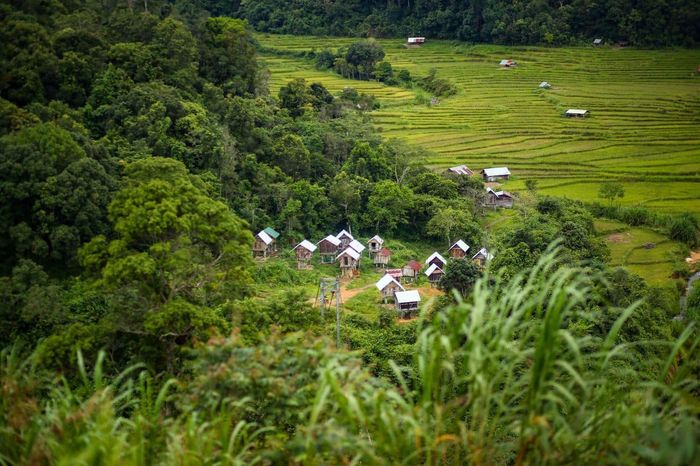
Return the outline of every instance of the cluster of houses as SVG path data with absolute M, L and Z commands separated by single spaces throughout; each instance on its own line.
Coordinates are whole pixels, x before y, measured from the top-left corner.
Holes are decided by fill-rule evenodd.
M 511 193 L 504 191 L 496 191 L 490 187 L 486 187 L 486 198 L 484 202 L 484 207 L 499 208 L 512 208 L 514 203 L 514 197 Z M 487 182 L 497 182 L 509 180 L 511 173 L 507 167 L 497 167 L 495 168 L 487 168 L 480 171 L 481 178 Z M 447 173 L 454 175 L 473 176 L 474 172 L 465 165 L 460 165 L 446 169 Z

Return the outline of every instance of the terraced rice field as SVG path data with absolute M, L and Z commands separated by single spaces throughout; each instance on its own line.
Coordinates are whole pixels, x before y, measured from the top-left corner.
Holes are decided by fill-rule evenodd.
M 576 48 L 510 47 L 484 45 L 471 46 L 445 41 L 432 41 L 419 48 L 404 48 L 402 40 L 379 40 L 395 69 L 408 69 L 413 75 L 424 76 L 432 68 L 458 86 L 459 93 L 432 107 L 417 102 L 416 91 L 367 82 L 343 79 L 331 72 L 316 71 L 308 60 L 262 54 L 270 69 L 273 92 L 290 79 L 300 77 L 322 83 L 335 93 L 347 86 L 378 96 L 383 107 L 372 114 L 376 125 L 387 137 L 400 138 L 425 148 L 427 164 L 438 168 L 464 163 L 473 169 L 507 165 L 514 175 L 505 188 L 514 191 L 523 189 L 525 179 L 538 179 L 540 192 L 586 200 L 595 200 L 600 183 L 613 180 L 623 182 L 627 193 L 621 204 L 634 205 L 639 204 L 667 212 L 691 211 L 700 217 L 700 77 L 693 72 L 700 63 L 700 50 L 677 49 L 651 50 L 582 47 Z M 319 50 L 347 45 L 356 39 L 263 35 L 255 36 L 264 47 L 290 51 Z M 567 108 L 584 108 L 592 112 L 587 119 L 568 119 L 561 116 Z M 497 63 L 504 58 L 512 58 L 519 63 L 515 69 L 501 69 Z M 549 81 L 554 87 L 549 90 L 538 90 L 540 81 Z

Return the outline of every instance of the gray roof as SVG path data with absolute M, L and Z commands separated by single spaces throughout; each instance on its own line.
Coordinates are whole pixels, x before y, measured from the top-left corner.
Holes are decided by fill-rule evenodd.
M 483 256 L 486 260 L 490 260 L 493 259 L 493 255 L 485 248 L 482 248 L 471 258 L 474 259 L 479 256 Z
M 292 249 L 295 250 L 300 247 L 301 247 L 313 253 L 317 248 L 317 246 L 305 239 L 298 244 Z
M 414 302 L 420 302 L 421 300 L 418 290 L 410 290 L 406 291 L 395 292 L 395 299 L 398 304 L 402 304 Z
M 381 291 L 385 289 L 388 285 L 392 283 L 392 282 L 399 286 L 401 290 L 404 290 L 403 286 L 389 274 L 385 274 L 376 284 L 377 289 Z
M 256 236 L 262 240 L 266 245 L 268 245 L 273 242 L 273 238 L 268 235 L 264 230 L 261 230 Z
M 328 241 L 329 242 L 335 246 L 339 246 L 341 243 L 341 242 L 338 238 L 333 235 L 329 235 L 317 243 L 318 244 L 324 241 Z
M 375 241 L 379 243 L 379 244 L 383 244 L 384 242 L 384 241 L 379 235 L 375 235 L 368 241 L 370 242 Z
M 337 258 L 339 258 L 346 254 L 348 255 L 355 260 L 357 260 L 360 258 L 360 254 L 355 250 L 352 248 L 348 247 L 337 256 Z
M 335 236 L 340 239 L 342 238 L 340 237 L 346 236 L 352 240 L 354 238 L 349 232 L 344 229 L 336 235 Z
M 588 110 L 582 109 L 568 109 L 565 113 L 568 115 L 584 115 L 588 113 Z
M 352 248 L 359 253 L 361 253 L 367 248 L 358 241 L 353 239 L 348 245 L 348 246 Z
M 487 177 L 496 176 L 504 176 L 509 175 L 511 174 L 508 168 L 506 167 L 497 167 L 495 168 L 491 168 L 483 169 L 482 171 Z

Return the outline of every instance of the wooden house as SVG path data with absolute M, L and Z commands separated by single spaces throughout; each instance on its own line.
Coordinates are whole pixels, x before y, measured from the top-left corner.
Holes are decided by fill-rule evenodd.
M 404 291 L 403 286 L 393 277 L 391 275 L 385 274 L 375 285 L 380 292 L 385 303 L 390 299 L 394 297 L 394 293 L 398 291 Z
M 352 248 L 348 247 L 336 257 L 336 260 L 339 264 L 341 271 L 341 276 L 354 276 L 356 273 L 359 264 L 360 254 Z
M 517 62 L 511 59 L 504 59 L 499 62 L 500 67 L 509 68 L 517 66 Z
M 297 260 L 297 265 L 298 269 L 303 269 L 308 267 L 313 254 L 316 250 L 317 246 L 305 239 L 298 244 L 294 247 L 293 251 L 295 252 Z
M 495 191 L 488 186 L 486 189 L 487 194 L 484 203 L 484 207 L 501 208 L 512 208 L 514 201 L 514 196 L 510 193 L 503 191 Z
M 385 270 L 385 274 L 391 276 L 398 281 L 400 281 L 402 277 L 402 269 L 398 268 L 399 269 L 387 269 Z
M 493 255 L 485 248 L 481 248 L 473 257 L 472 255 L 472 261 L 478 265 L 483 268 L 489 260 L 493 259 Z
M 445 258 L 437 252 L 434 252 L 425 262 L 426 266 L 435 265 L 439 267 L 440 268 L 445 267 L 445 266 L 447 262 Z
M 421 299 L 418 290 L 410 290 L 406 291 L 397 291 L 394 296 L 397 311 L 400 317 L 405 318 L 416 314 L 419 308 Z
M 443 269 L 435 264 L 432 264 L 425 272 L 425 274 L 428 278 L 432 286 L 436 286 L 444 274 Z
M 584 118 L 589 115 L 589 111 L 584 109 L 568 109 L 564 114 L 565 117 L 572 118 Z
M 350 242 L 354 240 L 354 238 L 349 232 L 344 229 L 343 230 L 336 235 L 335 235 L 337 239 L 341 242 L 340 248 L 341 250 L 347 248 L 350 243 Z
M 374 254 L 373 261 L 375 266 L 379 267 L 386 268 L 391 258 L 391 251 L 387 248 L 382 248 L 381 250 Z
M 373 257 L 375 253 L 379 252 L 382 248 L 384 243 L 384 241 L 379 235 L 375 235 L 368 241 L 369 257 Z
M 597 46 L 602 45 L 603 41 L 603 39 L 599 38 L 595 38 L 593 41 L 593 45 Z
M 265 230 L 262 230 L 256 234 L 252 248 L 254 257 L 266 258 L 272 255 L 276 252 L 276 244 L 275 239 L 270 236 Z
M 340 247 L 341 243 L 339 239 L 332 235 L 329 235 L 317 243 L 319 250 L 321 261 L 321 263 L 334 263 Z
M 489 182 L 502 181 L 508 180 L 511 174 L 507 167 L 498 167 L 496 168 L 490 168 L 481 170 L 481 174 L 485 182 Z
M 412 46 L 419 46 L 424 43 L 425 43 L 426 38 L 424 37 L 408 37 L 407 40 L 407 45 Z
M 406 281 L 415 281 L 419 273 L 422 268 L 422 264 L 415 260 L 413 260 L 408 263 L 402 268 L 402 277 L 404 277 Z
M 544 81 L 539 84 L 539 88 L 544 89 L 549 89 L 552 87 L 551 84 L 545 81 Z
M 447 174 L 458 175 L 468 176 L 472 176 L 473 175 L 473 171 L 469 169 L 466 165 L 458 165 L 460 166 L 451 167 L 447 169 Z
M 451 258 L 456 259 L 463 259 L 466 255 L 470 247 L 462 240 L 460 239 L 451 246 L 448 251 Z

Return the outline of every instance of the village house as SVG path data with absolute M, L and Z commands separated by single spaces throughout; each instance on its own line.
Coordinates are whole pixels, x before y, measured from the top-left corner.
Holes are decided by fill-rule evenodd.
M 406 291 L 398 291 L 394 294 L 395 298 L 396 309 L 400 317 L 407 318 L 417 313 L 421 299 L 418 290 L 410 290 Z
M 514 196 L 508 192 L 502 191 L 494 191 L 492 188 L 488 187 L 486 189 L 487 194 L 484 203 L 484 207 L 501 208 L 512 208 L 514 201 Z
M 350 242 L 354 240 L 354 237 L 348 232 L 344 229 L 343 230 L 336 235 L 335 235 L 337 239 L 341 241 L 340 249 L 345 249 L 350 243 Z
M 305 239 L 298 244 L 294 247 L 293 251 L 295 252 L 297 260 L 297 265 L 298 269 L 303 269 L 308 267 L 313 254 L 316 250 L 317 246 Z
M 489 168 L 481 170 L 481 174 L 485 182 L 490 182 L 508 180 L 511 174 L 507 167 L 499 167 L 495 168 Z
M 274 238 L 268 234 L 265 230 L 262 230 L 256 234 L 252 248 L 254 257 L 259 257 L 266 258 L 274 254 L 277 250 L 276 242 Z
M 500 61 L 499 64 L 501 67 L 508 68 L 517 66 L 517 62 L 511 59 L 504 59 Z
M 599 46 L 597 45 L 602 45 L 603 41 L 603 39 L 599 38 L 595 38 L 593 41 L 593 45 Z
M 393 277 L 387 274 L 386 274 L 376 283 L 376 287 L 381 292 L 382 297 L 385 304 L 389 298 L 393 298 L 395 292 L 400 291 L 404 291 L 403 286 Z
M 357 240 L 353 239 L 348 245 L 348 247 L 351 247 L 361 255 L 362 253 L 366 248 L 364 245 Z
M 419 46 L 424 43 L 425 43 L 425 37 L 408 37 L 407 40 L 407 45 L 414 46 Z
M 564 116 L 571 118 L 584 118 L 589 115 L 589 111 L 584 109 L 568 109 L 564 114 Z
M 444 257 L 437 252 L 435 252 L 424 262 L 428 266 L 432 265 L 436 265 L 441 268 L 445 266 L 447 262 Z
M 357 270 L 360 257 L 360 254 L 352 248 L 348 247 L 336 257 L 336 262 L 338 260 L 341 271 L 341 276 L 351 276 L 355 275 Z
M 467 252 L 470 248 L 464 241 L 460 239 L 451 246 L 448 251 L 451 258 L 456 259 L 461 259 L 465 257 Z
M 546 89 L 550 89 L 552 87 L 551 84 L 545 81 L 544 81 L 539 84 L 539 88 Z
M 425 272 L 425 274 L 428 278 L 432 286 L 436 286 L 444 274 L 443 269 L 435 264 L 432 264 Z
M 457 166 L 448 168 L 447 173 L 450 174 L 458 175 L 471 176 L 473 175 L 473 171 L 469 169 L 466 165 L 461 165 Z
M 321 261 L 321 263 L 334 263 L 336 256 L 338 253 L 341 243 L 339 239 L 332 235 L 329 235 L 317 243 L 319 250 Z
M 478 265 L 482 268 L 486 265 L 486 263 L 494 257 L 486 248 L 482 248 L 472 257 L 472 261 Z
M 408 281 L 415 281 L 418 274 L 422 268 L 422 264 L 416 260 L 412 260 L 402 268 L 402 276 Z
M 378 235 L 374 235 L 368 242 L 369 256 L 371 257 L 382 249 L 384 242 L 384 240 Z
M 382 248 L 380 251 L 374 254 L 373 261 L 375 266 L 383 268 L 386 268 L 391 258 L 391 251 L 387 248 Z

